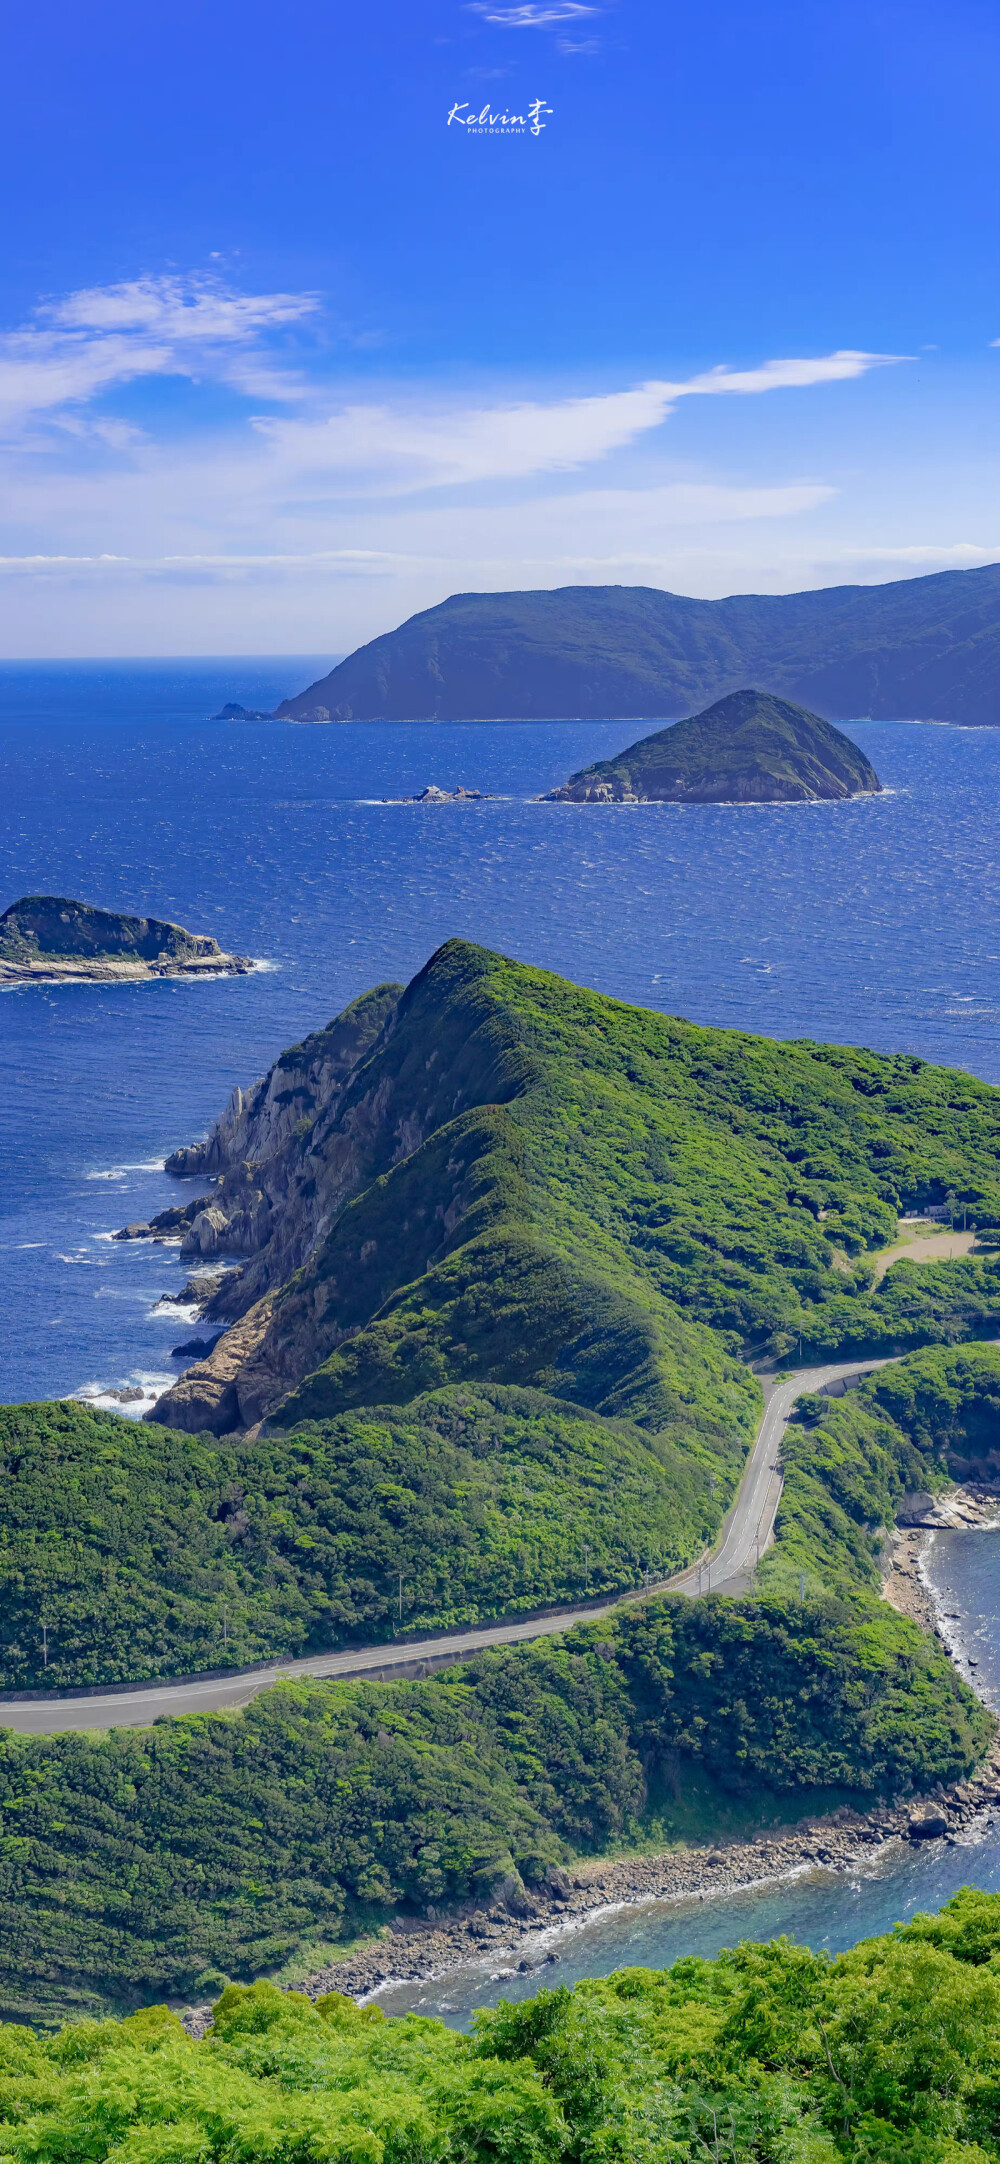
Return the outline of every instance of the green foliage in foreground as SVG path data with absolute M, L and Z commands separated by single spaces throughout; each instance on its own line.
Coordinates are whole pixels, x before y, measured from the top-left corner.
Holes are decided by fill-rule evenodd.
M 929 1349 L 875 1371 L 858 1390 L 839 1400 L 808 1394 L 799 1401 L 800 1419 L 789 1423 L 782 1446 L 785 1480 L 776 1526 L 777 1544 L 761 1564 L 762 1581 L 775 1590 L 791 1590 L 802 1571 L 813 1588 L 878 1587 L 882 1529 L 891 1525 L 905 1493 L 934 1491 L 978 1468 L 994 1477 L 1000 1451 L 1000 1346 L 970 1345 L 955 1349 Z
M 668 1443 L 535 1392 L 484 1386 L 455 1386 L 400 1408 L 351 1413 L 272 1439 L 216 1443 L 62 1402 L 0 1409 L 0 1689 L 60 1688 L 191 1672 L 391 1636 L 399 1617 L 399 1573 L 404 1629 L 445 1627 L 626 1590 L 652 1565 L 664 1573 L 701 1547 L 718 1513 L 706 1477 Z M 47 1625 L 49 1664 L 43 1665 L 42 1623 Z
M 0 2156 L 18 2164 L 372 2164 L 671 2164 L 994 2164 L 1000 2157 L 1000 1898 L 964 1890 L 944 1910 L 831 1958 L 789 1942 L 743 1943 L 710 1961 L 687 1957 L 666 1970 L 626 1969 L 478 2014 L 471 2038 L 412 2014 L 397 2021 L 331 1992 L 315 2002 L 265 1983 L 223 1990 L 206 2040 L 195 2044 L 163 2005 L 115 2022 L 80 2022 L 45 2040 L 15 2027 L 0 2036 Z
M 554 1639 L 498 1649 L 420 1683 L 288 1684 L 267 1691 L 244 1712 L 159 1721 L 150 1730 L 0 1739 L 0 1937 L 4 1950 L 0 2015 L 32 2020 L 203 1992 L 219 1972 L 245 1979 L 280 1966 L 298 1948 L 391 1912 L 483 1894 L 517 1869 L 528 1884 L 553 1860 L 640 1836 L 648 1798 L 695 1775 L 715 1793 L 794 1816 L 847 1799 L 863 1800 L 957 1778 L 980 1756 L 992 1723 L 936 1645 L 891 1610 L 866 1601 L 688 1600 L 669 1595 Z

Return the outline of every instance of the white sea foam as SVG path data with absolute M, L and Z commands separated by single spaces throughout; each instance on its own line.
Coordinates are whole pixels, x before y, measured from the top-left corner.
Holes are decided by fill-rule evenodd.
M 103 1385 L 96 1381 L 85 1383 L 67 1395 L 66 1402 L 84 1402 L 96 1409 L 112 1411 L 127 1417 L 140 1418 L 176 1380 L 176 1375 L 152 1371 L 137 1370 L 114 1385 Z M 116 1390 L 131 1387 L 143 1389 L 143 1397 L 123 1403 L 111 1393 Z
M 88 1171 L 84 1176 L 89 1181 L 115 1181 L 123 1179 L 130 1173 L 154 1171 L 162 1171 L 164 1166 L 164 1157 L 160 1156 L 155 1159 L 127 1163 L 106 1169 Z

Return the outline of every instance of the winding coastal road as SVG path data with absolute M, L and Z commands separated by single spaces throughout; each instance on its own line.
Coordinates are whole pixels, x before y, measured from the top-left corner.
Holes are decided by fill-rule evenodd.
M 577 1605 L 532 1618 L 495 1623 L 386 1645 L 355 1647 L 223 1675 L 153 1683 L 103 1692 L 16 1700 L 0 1698 L 0 1727 L 31 1735 L 149 1725 L 158 1718 L 244 1705 L 276 1682 L 291 1678 L 399 1678 L 453 1663 L 484 1648 L 558 1634 L 578 1622 L 592 1621 L 642 1594 L 634 1591 L 603 1602 Z M 804 1391 L 887 1364 L 878 1360 L 806 1368 L 770 1388 L 761 1425 L 714 1553 L 667 1580 L 656 1581 L 648 1591 L 674 1590 L 694 1596 L 707 1591 L 743 1592 L 749 1584 L 753 1567 L 771 1540 L 782 1483 L 779 1446 L 795 1399 Z

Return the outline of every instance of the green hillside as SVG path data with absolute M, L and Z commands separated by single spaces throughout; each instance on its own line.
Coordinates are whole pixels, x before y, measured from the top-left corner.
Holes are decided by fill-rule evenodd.
M 933 1786 L 965 1775 L 984 1751 L 994 1726 L 936 1643 L 881 1603 L 838 1593 L 805 1600 L 660 1597 L 559 1637 L 495 1649 L 421 1683 L 283 1683 L 238 1712 L 161 1720 L 148 1729 L 35 1738 L 0 1732 L 0 2017 L 35 2020 L 202 1993 L 221 1972 L 244 1980 L 280 1966 L 293 1952 L 429 1902 L 492 1901 L 494 1888 L 517 1870 L 527 1886 L 544 1876 L 548 1862 L 640 1838 L 651 1808 L 658 1838 L 669 1837 L 671 1814 L 708 1835 L 736 1809 L 750 1825 Z
M 279 705 L 278 713 L 293 720 L 678 717 L 753 682 L 831 718 L 935 719 L 973 725 L 1000 722 L 1000 564 L 868 586 L 841 586 L 787 595 L 740 595 L 707 602 L 645 587 L 581 586 L 539 591 L 454 595 L 358 649 L 325 677 Z
M 493 1649 L 420 1682 L 283 1684 L 238 1712 L 157 1721 L 150 1729 L 24 1737 L 0 1731 L 0 2017 L 36 2020 L 203 1992 L 220 1973 L 248 1979 L 321 1941 L 433 1903 L 481 1899 L 515 1870 L 530 1887 L 552 1862 L 638 1840 L 709 1837 L 735 1820 L 749 1826 L 927 1789 L 965 1775 L 982 1755 L 995 1726 L 937 1643 L 877 1598 L 879 1533 L 907 1487 L 941 1484 L 952 1462 L 978 1464 L 997 1439 L 1000 1348 L 980 1346 L 918 1353 L 842 1403 L 808 1399 L 785 1441 L 786 1482 L 775 1548 L 764 1558 L 755 1597 L 656 1595 L 559 1636 Z M 413 1483 L 406 1512 L 400 1479 L 363 1486 L 349 1443 L 375 1416 L 290 1435 L 284 1460 L 267 1442 L 244 1447 L 242 1509 L 260 1552 L 214 1574 L 224 1449 L 149 1430 L 150 1459 L 114 1448 L 125 1423 L 54 1408 L 74 1421 L 45 1459 L 26 1415 L 7 1431 L 11 1474 L 18 1435 L 29 1467 L 18 1501 L 26 1522 L 32 1493 L 40 1547 L 66 1549 L 58 1601 L 94 1661 L 96 1561 L 107 1561 L 112 1507 L 118 1511 L 117 1600 L 108 1597 L 108 1654 L 125 1656 L 129 1597 L 135 1620 L 136 1658 L 150 1665 L 226 1593 L 232 1625 L 287 1635 L 304 1627 L 323 1584 L 372 1594 L 358 1567 L 405 1551 L 433 1597 L 446 1564 L 476 1545 L 484 1517 L 520 1489 L 521 1513 L 504 1530 L 543 1549 L 567 1501 L 582 1526 L 583 1460 L 589 1460 L 588 1530 L 597 1547 L 597 1509 L 609 1519 L 598 1564 L 623 1553 L 631 1511 L 656 1502 L 649 1457 L 626 1430 L 611 1463 L 602 1427 L 518 1392 L 448 1392 L 398 1423 L 381 1414 L 391 1470 Z M 485 1444 L 485 1473 L 502 1424 L 509 1472 L 473 1493 L 454 1477 L 469 1442 Z M 511 1570 L 511 1540 L 480 1551 L 473 1593 Z M 19 1593 L 21 1628 L 40 1587 L 37 1574 Z M 439 1457 L 421 1486 L 415 1451 L 429 1446 Z M 61 1499 L 50 1509 L 40 1499 L 45 1464 Z M 537 1512 L 523 1510 L 525 1472 L 542 1497 Z M 88 1429 L 98 1471 L 88 1485 L 83 1460 Z M 550 1457 L 549 1485 L 537 1481 L 541 1446 Z M 163 1484 L 156 1494 L 153 1452 L 163 1451 Z M 450 1511 L 443 1541 L 430 1525 Z M 153 1551 L 144 1519 L 158 1520 Z
M 761 1405 L 747 1361 L 799 1351 L 887 1349 L 995 1332 L 1000 1323 L 998 1258 L 934 1266 L 897 1265 L 873 1291 L 864 1255 L 893 1238 L 898 1213 L 957 1197 L 979 1223 L 1000 1220 L 1000 1092 L 971 1077 L 913 1059 L 705 1028 L 622 1004 L 462 942 L 448 942 L 406 990 L 389 1037 L 355 1071 L 321 1147 L 381 1124 L 356 1175 L 358 1189 L 311 1260 L 277 1296 L 262 1342 L 235 1377 L 229 1426 L 270 1415 L 284 1427 L 365 1405 L 399 1403 L 455 1380 L 529 1384 L 666 1437 L 700 1467 L 722 1510 Z M 401 1124 L 415 1145 L 398 1160 Z
M 905 1493 L 933 1492 L 972 1475 L 995 1480 L 1000 1441 L 1000 1345 L 968 1345 L 951 1349 L 931 1348 L 871 1374 L 858 1390 L 839 1400 L 812 1393 L 800 1399 L 798 1419 L 788 1425 L 782 1447 L 785 1478 L 776 1527 L 777 1543 L 761 1564 L 761 1579 L 772 1592 L 795 1593 L 803 1571 L 811 1587 L 880 1587 L 879 1555 L 886 1527 L 891 1526 Z
M 882 785 L 858 746 L 824 720 L 800 707 L 757 690 L 730 693 L 705 711 L 643 739 L 611 759 L 592 764 L 549 793 L 547 801 L 588 803 L 642 801 L 675 802 L 760 802 L 842 799 L 861 793 L 877 793 Z
M 715 1514 L 695 1465 L 626 1423 L 606 1421 L 533 1391 L 455 1386 L 398 1408 L 351 1413 L 263 1442 L 222 1444 L 64 1403 L 0 1408 L 0 1475 L 5 1499 L 0 1545 L 0 1690 L 52 1689 L 183 1674 L 391 1637 L 395 1631 L 462 1625 L 631 1588 L 649 1565 L 663 1574 L 701 1548 Z

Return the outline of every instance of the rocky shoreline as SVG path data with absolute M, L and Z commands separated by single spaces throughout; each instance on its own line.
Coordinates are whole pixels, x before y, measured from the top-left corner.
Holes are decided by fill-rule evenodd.
M 558 1938 L 608 1908 L 734 1894 L 811 1867 L 847 1872 L 894 1840 L 955 1842 L 978 1822 L 984 1827 L 1000 1818 L 1000 1737 L 974 1775 L 948 1789 L 940 1788 L 914 1802 L 880 1806 L 865 1816 L 845 1806 L 831 1815 L 742 1839 L 719 1840 L 716 1845 L 608 1860 L 584 1861 L 567 1870 L 550 1869 L 548 1884 L 484 1908 L 470 1905 L 448 1918 L 395 1917 L 383 1935 L 343 1960 L 315 1970 L 294 1987 L 313 1998 L 336 1989 L 363 2003 L 386 1987 L 428 1981 L 486 1958 L 495 1973 L 542 1973 L 559 1961 Z M 211 2019 L 211 2005 L 187 2008 L 182 2017 L 191 2034 L 203 2035 Z
M 72 982 L 131 983 L 178 977 L 203 979 L 252 973 L 256 964 L 250 959 L 220 953 L 215 957 L 162 961 L 146 961 L 111 957 L 94 960 L 75 958 L 65 961 L 50 957 L 28 962 L 0 961 L 0 986 L 20 984 L 58 984 Z

